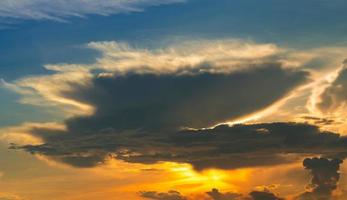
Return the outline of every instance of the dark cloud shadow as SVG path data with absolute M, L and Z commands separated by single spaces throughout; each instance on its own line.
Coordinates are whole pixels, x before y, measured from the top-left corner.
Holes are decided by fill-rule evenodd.
M 83 134 L 94 133 L 103 129 L 110 128 L 119 131 L 131 129 L 176 129 L 182 127 L 203 128 L 257 111 L 270 105 L 284 96 L 295 87 L 303 83 L 307 78 L 308 74 L 302 71 L 284 70 L 279 63 L 267 63 L 249 67 L 254 69 L 231 73 L 225 73 L 203 72 L 210 66 L 202 66 L 194 70 L 183 71 L 178 74 L 168 74 L 164 75 L 131 73 L 124 76 L 116 76 L 106 77 L 100 76 L 93 79 L 91 84 L 86 85 L 71 85 L 73 91 L 63 92 L 62 96 L 94 106 L 96 110 L 93 116 L 72 118 L 66 121 L 69 131 L 73 134 Z
M 345 158 L 347 151 L 347 138 L 331 132 L 322 131 L 316 126 L 307 124 L 291 123 L 266 123 L 264 124 L 242 124 L 231 126 L 221 125 L 211 129 L 195 130 L 187 130 L 162 132 L 130 131 L 118 132 L 111 129 L 83 136 L 73 137 L 68 134 L 50 140 L 46 143 L 41 145 L 29 145 L 16 148 L 21 148 L 32 153 L 45 155 L 60 161 L 79 167 L 91 167 L 102 163 L 110 158 L 114 158 L 126 161 L 132 163 L 139 163 L 150 164 L 164 161 L 184 163 L 191 163 L 195 169 L 200 170 L 209 168 L 232 169 L 247 167 L 268 166 L 281 164 L 299 161 L 303 156 L 312 154 L 321 155 L 328 157 Z

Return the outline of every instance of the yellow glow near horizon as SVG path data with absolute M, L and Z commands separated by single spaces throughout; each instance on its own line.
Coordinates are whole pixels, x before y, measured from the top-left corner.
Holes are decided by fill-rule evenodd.
M 201 171 L 199 172 L 193 169 L 192 165 L 186 164 L 175 164 L 168 164 L 173 166 L 168 168 L 174 175 L 176 177 L 174 182 L 171 184 L 177 185 L 183 192 L 186 190 L 189 192 L 194 192 L 207 191 L 213 188 L 225 189 L 232 190 L 239 190 L 239 186 L 242 182 L 246 182 L 249 176 L 251 171 L 250 169 L 232 170 L 227 171 L 225 170 L 210 169 Z
M 151 191 L 166 192 L 170 190 L 175 190 L 180 192 L 185 195 L 204 194 L 214 188 L 218 188 L 221 191 L 243 192 L 248 184 L 249 179 L 253 171 L 252 169 L 224 170 L 212 169 L 208 169 L 201 171 L 197 171 L 189 164 L 165 162 L 149 165 L 138 165 L 133 169 L 137 172 L 130 174 L 126 173 L 129 179 L 131 177 L 137 180 L 136 183 L 130 183 L 113 190 L 131 193 L 136 193 L 140 191 Z M 131 165 L 125 164 L 129 166 L 128 169 L 132 168 Z M 150 170 L 143 171 L 143 169 L 152 169 Z M 114 174 L 114 170 L 110 169 L 113 172 Z

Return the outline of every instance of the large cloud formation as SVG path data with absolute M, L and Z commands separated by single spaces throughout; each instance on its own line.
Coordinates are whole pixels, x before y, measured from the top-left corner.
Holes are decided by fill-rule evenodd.
M 225 126 L 206 129 L 217 124 L 249 114 L 265 108 L 284 97 L 308 79 L 308 73 L 298 69 L 285 67 L 279 62 L 274 61 L 277 50 L 273 46 L 263 45 L 244 46 L 239 42 L 228 42 L 215 49 L 211 43 L 197 45 L 206 49 L 192 53 L 174 51 L 155 53 L 131 50 L 128 46 L 124 46 L 113 43 L 91 43 L 90 45 L 103 51 L 104 58 L 98 61 L 97 67 L 91 66 L 84 68 L 80 66 L 46 66 L 62 74 L 24 80 L 17 83 L 22 88 L 32 87 L 48 99 L 63 102 L 73 102 L 79 105 L 87 105 L 95 109 L 90 115 L 71 117 L 65 121 L 66 130 L 58 130 L 34 129 L 31 134 L 41 137 L 45 143 L 39 145 L 29 145 L 22 147 L 33 153 L 42 154 L 79 167 L 88 167 L 97 165 L 112 157 L 130 162 L 149 163 L 168 161 L 190 163 L 197 169 L 216 168 L 235 168 L 279 164 L 293 161 L 298 158 L 294 154 L 345 154 L 345 139 L 333 133 L 321 132 L 317 127 L 303 124 L 283 123 Z
M 118 131 L 130 129 L 151 128 L 177 128 L 181 127 L 200 128 L 208 127 L 255 111 L 270 105 L 282 97 L 295 87 L 306 79 L 307 73 L 298 71 L 283 70 L 279 64 L 272 63 L 255 66 L 254 70 L 229 74 L 204 72 L 197 73 L 189 71 L 179 75 L 129 74 L 125 76 L 95 77 L 88 86 L 73 85 L 73 90 L 62 94 L 67 98 L 94 106 L 96 110 L 92 117 L 80 117 L 68 120 L 67 124 L 70 131 L 76 134 L 82 132 L 93 132 L 104 128 L 111 127 Z
M 83 17 L 87 15 L 107 15 L 125 12 L 141 11 L 144 8 L 149 6 L 179 2 L 183 2 L 183 0 L 131 0 L 133 1 L 125 0 L 101 0 L 97 1 L 91 0 L 57 0 L 53 1 L 45 0 L 4 0 L 0 2 L 0 18 L 30 19 L 37 20 L 49 20 L 62 21 L 69 17 Z
M 51 130 L 35 130 L 34 134 L 44 138 L 46 144 L 27 147 L 28 151 L 50 155 L 55 154 L 64 161 L 78 166 L 90 166 L 105 159 L 107 155 L 116 154 L 118 158 L 132 162 L 154 162 L 167 160 L 188 161 L 204 168 L 203 162 L 210 154 L 223 155 L 223 150 L 218 154 L 217 147 L 224 137 L 242 137 L 247 135 L 236 134 L 238 128 L 234 127 L 229 130 L 223 131 L 216 138 L 207 131 L 203 131 L 204 134 L 193 134 L 189 132 L 187 134 L 177 133 L 179 129 L 186 127 L 193 128 L 203 128 L 251 113 L 266 107 L 283 97 L 294 88 L 304 82 L 307 76 L 306 72 L 280 68 L 281 64 L 272 63 L 255 66 L 250 70 L 228 73 L 198 72 L 190 70 L 180 74 L 157 75 L 153 74 L 129 74 L 118 76 L 96 76 L 87 84 L 71 83 L 68 91 L 61 91 L 61 97 L 93 106 L 96 110 L 92 115 L 74 117 L 65 121 L 67 131 L 57 131 L 53 134 Z M 201 154 L 201 158 L 196 154 L 191 158 L 186 152 L 190 142 L 199 142 L 196 153 Z M 210 141 L 217 140 L 212 143 L 208 141 L 204 144 L 205 137 L 211 137 Z M 132 155 L 142 152 L 140 156 L 127 156 L 130 151 Z M 176 153 L 164 149 L 171 146 Z M 252 164 L 257 162 L 250 159 Z M 227 132 L 236 132 L 233 135 Z M 74 152 L 77 147 L 79 152 Z M 62 143 L 67 143 L 59 147 Z M 255 159 L 265 159 L 259 157 Z M 234 165 L 230 163 L 228 167 Z
M 43 139 L 43 143 L 38 145 L 28 145 L 19 147 L 33 153 L 42 154 L 77 167 L 90 167 L 104 162 L 110 158 L 117 158 L 128 162 L 151 163 L 166 161 L 190 163 L 198 170 L 208 168 L 236 168 L 279 164 L 294 161 L 304 154 L 317 154 L 344 157 L 346 139 L 334 133 L 320 131 L 318 127 L 305 124 L 285 123 L 277 123 L 210 127 L 257 112 L 270 106 L 285 97 L 308 80 L 309 73 L 293 66 L 280 55 L 281 50 L 273 45 L 264 45 L 230 40 L 222 42 L 201 42 L 197 44 L 183 44 L 162 51 L 135 50 L 126 45 L 112 42 L 100 43 L 90 43 L 89 47 L 101 50 L 103 55 L 95 64 L 86 66 L 74 65 L 47 65 L 46 68 L 55 71 L 52 75 L 25 78 L 12 84 L 4 84 L 26 96 L 25 102 L 35 102 L 34 94 L 43 98 L 36 104 L 51 104 L 55 105 L 66 104 L 88 111 L 88 115 L 81 115 L 70 117 L 64 122 L 65 130 L 37 128 L 30 133 Z

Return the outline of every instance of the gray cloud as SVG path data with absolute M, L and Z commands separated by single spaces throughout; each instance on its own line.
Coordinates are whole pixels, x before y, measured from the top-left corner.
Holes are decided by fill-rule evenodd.
M 312 175 L 312 179 L 310 185 L 311 191 L 302 194 L 296 199 L 303 200 L 328 200 L 332 199 L 332 192 L 337 188 L 337 184 L 340 178 L 340 172 L 339 174 L 340 164 L 344 161 L 337 159 L 315 158 L 309 159 L 309 158 L 304 160 L 303 164 L 306 169 L 310 171 Z
M 63 21 L 67 18 L 72 17 L 83 17 L 87 15 L 108 15 L 126 12 L 140 11 L 149 6 L 179 2 L 183 2 L 185 0 L 135 0 L 131 1 L 127 0 L 101 0 L 97 1 L 91 0 L 57 0 L 53 1 L 45 0 L 4 0 L 0 2 L 0 18 L 11 19 L 21 19 L 44 20 L 48 20 Z
M 202 128 L 211 126 L 247 114 L 251 113 L 270 105 L 284 96 L 295 87 L 307 80 L 307 73 L 302 71 L 286 70 L 282 69 L 279 63 L 268 63 L 255 66 L 252 70 L 230 73 L 219 73 L 192 71 L 185 72 L 181 74 L 157 75 L 151 74 L 129 74 L 124 76 L 96 77 L 87 86 L 74 84 L 71 91 L 62 93 L 65 98 L 91 105 L 97 109 L 93 116 L 72 118 L 66 122 L 70 132 L 74 134 L 84 134 L 93 133 L 102 129 L 111 128 L 118 131 L 130 129 L 176 129 L 181 127 Z M 203 66 L 197 70 L 204 70 Z
M 158 200 L 187 200 L 187 198 L 181 195 L 179 192 L 175 191 L 170 191 L 166 193 L 161 193 L 153 191 L 148 191 L 144 192 L 140 192 L 140 196 L 147 199 Z
M 274 194 L 268 191 L 254 191 L 250 193 L 250 197 L 251 196 L 253 200 L 285 200 L 282 198 L 278 197 Z
M 149 164 L 161 161 L 168 161 L 186 163 L 190 163 L 198 170 L 210 168 L 232 169 L 245 167 L 275 165 L 297 161 L 303 156 L 309 154 L 318 154 L 330 157 L 337 157 L 344 158 L 347 151 L 347 142 L 346 138 L 331 132 L 320 131 L 318 127 L 306 124 L 286 123 L 267 123 L 269 124 L 235 125 L 230 127 L 225 125 L 218 126 L 212 129 L 172 131 L 163 132 L 131 131 L 118 132 L 111 129 L 104 130 L 93 134 L 75 137 L 70 134 L 58 134 L 58 136 L 47 139 L 47 143 L 40 145 L 29 145 L 21 147 L 30 152 L 35 153 L 42 154 L 78 167 L 83 167 L 94 166 L 103 162 L 109 158 L 114 158 L 133 163 L 145 163 Z
M 214 200 L 241 200 L 242 195 L 241 194 L 229 192 L 225 193 L 221 193 L 218 189 L 215 188 L 211 190 L 212 191 L 207 192 L 208 196 Z

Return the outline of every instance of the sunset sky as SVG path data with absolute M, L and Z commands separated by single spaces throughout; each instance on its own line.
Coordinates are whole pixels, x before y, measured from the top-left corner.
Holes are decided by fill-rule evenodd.
M 52 0 L 0 0 L 0 200 L 347 200 L 347 141 L 347 1 L 343 0 Z

